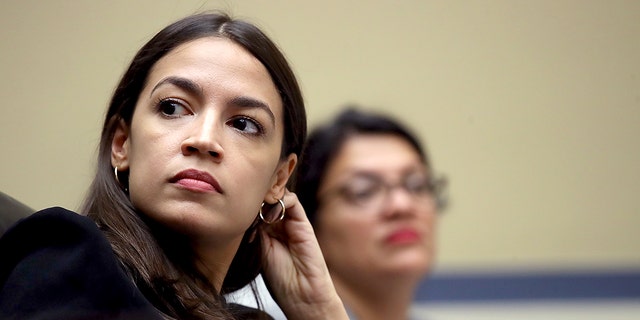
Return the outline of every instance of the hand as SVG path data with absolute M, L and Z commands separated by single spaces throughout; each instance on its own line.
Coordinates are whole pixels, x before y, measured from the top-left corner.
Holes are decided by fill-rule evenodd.
M 263 245 L 263 252 L 265 264 L 264 270 L 265 280 L 274 298 L 289 319 L 348 319 L 346 311 L 334 287 L 312 227 L 295 193 L 286 190 L 283 199 L 286 208 L 285 217 L 282 221 L 269 225 L 262 225 L 260 234 Z

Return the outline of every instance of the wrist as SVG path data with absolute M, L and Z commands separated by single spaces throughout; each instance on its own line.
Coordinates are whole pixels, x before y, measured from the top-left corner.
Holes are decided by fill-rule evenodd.
M 327 300 L 310 304 L 301 304 L 294 308 L 284 311 L 288 319 L 295 320 L 301 319 L 308 320 L 323 320 L 327 319 L 338 320 L 349 320 L 349 318 L 343 303 L 337 294 L 335 296 Z

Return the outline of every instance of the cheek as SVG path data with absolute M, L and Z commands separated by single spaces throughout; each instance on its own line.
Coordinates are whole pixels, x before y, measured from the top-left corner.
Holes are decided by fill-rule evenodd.
M 340 212 L 324 212 L 322 218 L 318 220 L 318 239 L 323 249 L 333 252 L 343 252 L 347 254 L 354 254 L 353 250 L 359 251 L 369 244 L 374 243 L 373 234 L 375 227 L 372 222 L 365 219 L 358 219 L 354 217 L 345 216 Z
M 171 160 L 179 151 L 171 140 L 152 136 L 144 132 L 135 132 L 130 143 L 129 155 L 129 187 L 132 197 L 139 193 L 143 196 L 148 193 L 153 193 L 153 189 L 165 178 L 167 164 L 171 162 Z
M 159 169 L 163 164 L 167 164 L 170 159 L 181 154 L 181 141 L 185 139 L 180 137 L 180 133 L 159 128 L 152 122 L 148 121 L 134 128 L 139 130 L 132 131 L 130 142 L 129 155 L 132 166 L 136 166 L 138 170 L 148 170 Z
M 438 218 L 437 214 L 432 212 L 424 215 L 422 219 L 420 220 L 419 225 L 423 225 L 424 239 L 424 244 L 431 252 L 433 254 L 437 246 L 437 236 Z
M 428 232 L 432 234 L 435 234 L 437 228 L 438 218 L 437 214 L 433 211 L 428 211 L 423 214 L 422 223 L 420 224 L 424 225 Z
M 261 193 L 260 197 L 264 197 L 264 193 L 269 189 L 274 179 L 275 172 L 279 162 L 279 154 L 271 150 L 263 148 L 257 148 L 253 146 L 242 147 L 237 143 L 226 148 L 225 153 L 224 165 L 232 178 L 230 181 L 239 188 L 247 193 L 251 190 L 257 190 L 256 192 Z

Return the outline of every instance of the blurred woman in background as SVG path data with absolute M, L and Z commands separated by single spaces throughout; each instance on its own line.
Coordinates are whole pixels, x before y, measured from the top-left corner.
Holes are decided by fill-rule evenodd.
M 445 181 L 436 179 L 427 155 L 417 138 L 400 123 L 385 115 L 359 111 L 355 108 L 347 108 L 332 121 L 316 129 L 309 135 L 296 180 L 295 190 L 313 226 L 337 290 L 350 313 L 351 319 L 412 319 L 411 307 L 417 287 L 433 266 L 436 247 L 437 212 L 444 207 L 444 202 L 440 196 Z

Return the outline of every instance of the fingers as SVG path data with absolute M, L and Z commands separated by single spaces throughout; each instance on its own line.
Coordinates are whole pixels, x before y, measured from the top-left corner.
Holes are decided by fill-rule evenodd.
M 260 229 L 272 238 L 278 240 L 287 246 L 292 242 L 297 242 L 316 241 L 314 231 L 296 194 L 285 189 L 284 195 L 281 200 L 284 202 L 285 212 L 284 216 L 282 220 L 274 221 L 274 223 L 263 223 Z M 280 206 L 278 203 L 276 211 L 279 211 L 269 217 L 277 217 L 280 213 Z
M 274 204 L 263 204 L 260 213 L 260 218 L 266 225 L 274 225 L 279 224 L 280 221 L 286 219 L 296 221 L 307 221 L 306 213 L 300 203 L 296 194 L 285 189 L 283 197 Z
M 285 188 L 285 192 L 282 200 L 283 200 L 285 204 L 285 208 L 287 209 L 287 215 L 290 219 L 297 220 L 306 220 L 306 216 L 305 212 L 300 203 L 296 194 L 286 189 Z

